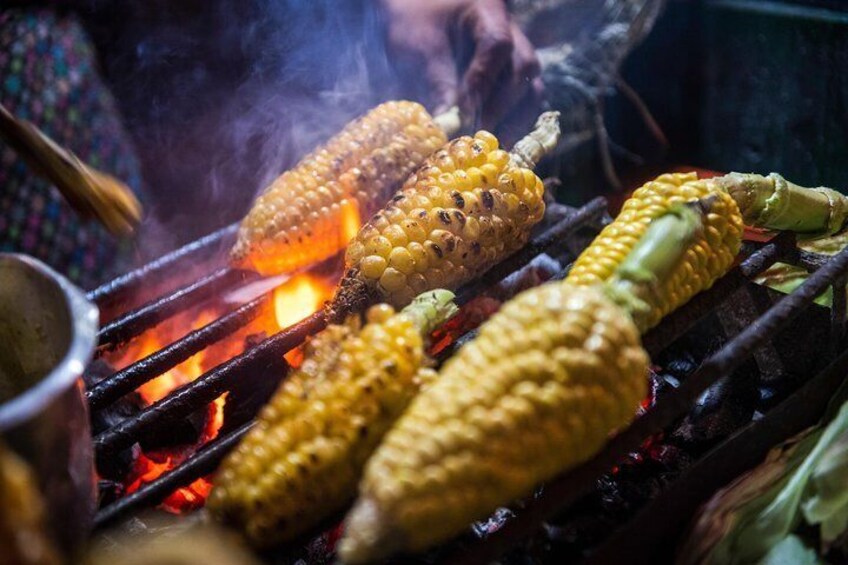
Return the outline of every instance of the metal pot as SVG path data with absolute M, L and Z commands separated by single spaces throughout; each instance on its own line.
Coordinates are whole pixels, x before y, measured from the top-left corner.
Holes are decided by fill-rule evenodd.
M 90 532 L 95 509 L 96 483 L 88 409 L 85 401 L 82 374 L 94 351 L 98 326 L 98 309 L 86 300 L 82 292 L 63 277 L 37 260 L 21 255 L 0 253 L 0 437 L 32 467 L 45 500 L 51 532 L 59 546 L 69 552 L 75 550 Z

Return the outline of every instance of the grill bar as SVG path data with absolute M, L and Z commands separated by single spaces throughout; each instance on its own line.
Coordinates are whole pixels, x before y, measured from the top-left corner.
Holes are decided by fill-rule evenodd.
M 229 451 L 233 449 L 252 426 L 252 422 L 248 422 L 240 427 L 217 438 L 202 448 L 193 456 L 187 460 L 181 465 L 152 481 L 133 493 L 120 499 L 97 513 L 95 520 L 95 528 L 103 527 L 127 515 L 137 509 L 162 502 L 173 491 L 192 482 L 198 478 L 212 473 Z
M 184 264 L 195 265 L 211 258 L 224 246 L 224 240 L 234 236 L 238 227 L 237 223 L 188 244 L 145 265 L 96 288 L 87 294 L 87 298 L 102 309 L 108 309 L 130 300 L 130 298 L 139 294 L 142 288 L 147 289 L 165 284 L 175 285 L 186 284 L 194 275 L 189 271 L 182 271 L 177 267 Z M 183 280 L 179 279 L 184 274 Z
M 797 290 L 786 296 L 709 358 L 676 389 L 653 408 L 609 441 L 604 449 L 587 462 L 561 475 L 546 485 L 545 490 L 539 498 L 528 501 L 518 517 L 484 540 L 476 540 L 451 552 L 445 561 L 451 563 L 488 563 L 538 530 L 542 523 L 591 490 L 596 480 L 630 452 L 638 448 L 646 438 L 664 429 L 685 413 L 703 392 L 719 379 L 732 373 L 757 349 L 800 314 L 819 295 L 838 278 L 848 273 L 848 249 L 845 249 L 810 276 Z
M 154 353 L 135 362 L 94 385 L 86 394 L 90 409 L 94 411 L 100 410 L 121 397 L 179 364 L 205 348 L 231 334 L 256 318 L 266 304 L 270 294 L 266 294 L 250 302 L 197 330 L 191 332 L 181 339 Z
M 285 353 L 302 342 L 307 336 L 322 329 L 325 322 L 320 312 L 296 325 L 266 340 L 254 348 L 213 369 L 125 422 L 95 437 L 95 446 L 100 456 L 125 448 L 134 443 L 140 432 L 159 429 L 215 399 L 245 370 L 250 370 L 269 360 L 280 360 Z M 186 462 L 100 511 L 96 521 L 98 527 L 114 521 L 137 509 L 156 504 L 164 499 L 177 488 L 184 486 L 212 471 L 224 455 L 235 446 L 247 428 L 243 426 L 234 432 L 213 440 Z M 476 293 L 526 265 L 538 254 L 549 251 L 575 231 L 601 219 L 606 211 L 606 200 L 598 198 L 569 215 L 535 238 L 523 249 L 486 273 L 477 281 L 461 289 L 458 295 L 470 299 Z M 135 369 L 131 366 L 98 384 L 89 394 L 101 396 L 96 405 L 101 408 L 116 398 L 133 389 L 137 380 L 148 379 L 157 376 L 156 370 L 143 365 Z M 170 348 L 182 348 L 187 339 L 202 340 L 191 336 L 225 320 L 222 318 L 176 342 L 164 350 L 134 364 L 156 363 L 157 368 L 171 368 L 166 360 L 154 359 L 159 354 L 177 357 L 178 353 L 165 353 Z M 471 333 L 459 339 L 463 343 L 471 338 Z M 102 386 L 102 392 L 94 392 Z M 265 352 L 256 352 L 261 347 Z
M 192 284 L 188 285 L 169 295 L 152 301 L 111 322 L 102 328 L 98 335 L 100 346 L 114 347 L 121 344 L 151 328 L 177 313 L 202 302 L 240 283 L 249 282 L 258 278 L 255 274 L 224 267 Z
M 286 366 L 283 355 L 304 341 L 307 336 L 318 332 L 327 324 L 323 312 L 319 311 L 311 316 L 263 341 L 255 347 L 206 372 L 194 381 L 179 388 L 161 400 L 144 409 L 138 414 L 103 432 L 93 439 L 98 458 L 128 447 L 137 441 L 141 433 L 159 433 L 171 423 L 190 414 L 198 408 L 211 402 L 232 387 L 238 377 L 248 371 L 277 369 L 282 372 Z
M 99 456 L 128 447 L 137 440 L 141 431 L 157 430 L 220 396 L 244 371 L 254 370 L 259 364 L 281 359 L 284 354 L 301 344 L 307 337 L 323 328 L 326 322 L 323 313 L 319 312 L 298 324 L 287 329 L 264 341 L 256 347 L 209 371 L 133 417 L 95 437 L 95 445 Z M 524 266 L 540 253 L 563 241 L 562 234 L 568 234 L 599 218 L 605 212 L 606 204 L 604 198 L 597 198 L 573 214 L 566 217 L 530 242 L 525 249 L 514 254 L 479 278 L 474 285 L 460 291 L 462 297 L 501 280 L 504 276 Z M 154 310 L 156 305 L 150 304 L 151 316 L 161 316 L 160 310 Z M 172 299 L 174 295 L 161 299 L 159 303 Z M 172 345 L 182 347 L 182 340 Z M 117 385 L 122 390 L 126 390 L 125 385 Z M 114 377 L 110 377 L 104 382 L 111 382 Z M 157 306 L 168 309 L 171 305 Z M 222 269 L 217 274 L 228 270 Z

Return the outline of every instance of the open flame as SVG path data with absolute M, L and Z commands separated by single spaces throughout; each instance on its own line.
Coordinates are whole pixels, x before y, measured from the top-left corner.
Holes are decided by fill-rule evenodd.
M 293 277 L 275 289 L 273 298 L 275 318 L 278 328 L 282 329 L 290 326 L 309 316 L 319 309 L 325 301 L 332 297 L 334 287 L 326 280 L 307 274 L 301 274 Z
M 181 463 L 199 447 L 217 436 L 223 424 L 226 395 L 222 395 L 208 406 L 204 428 L 195 445 L 185 449 L 174 448 L 148 453 L 142 452 L 135 461 L 133 470 L 129 474 L 125 493 L 130 494 Z M 136 389 L 144 404 L 148 406 L 160 400 L 175 389 L 196 379 L 204 373 L 210 360 L 211 348 L 196 354 L 177 366 Z M 172 333 L 179 334 L 178 327 L 185 331 L 197 329 L 211 322 L 219 316 L 214 309 L 202 310 L 196 317 L 180 316 L 173 328 L 167 327 L 144 333 L 118 363 L 125 364 L 147 356 L 159 350 L 167 344 Z M 162 503 L 161 508 L 174 513 L 181 513 L 201 506 L 211 490 L 211 483 L 205 478 L 201 478 L 174 492 Z M 231 345 L 226 348 L 228 353 L 236 354 L 240 351 Z M 223 353 L 217 350 L 219 356 Z
M 195 380 L 212 367 L 242 352 L 247 336 L 253 334 L 271 335 L 303 320 L 321 308 L 325 302 L 332 298 L 339 272 L 323 276 L 311 273 L 301 273 L 293 275 L 275 289 L 269 312 L 226 339 L 199 352 L 179 365 L 140 387 L 137 391 L 146 406 L 162 399 L 175 389 Z M 177 446 L 140 454 L 126 480 L 126 493 L 130 494 L 182 463 L 199 448 L 217 436 L 224 423 L 225 394 L 209 404 L 203 430 L 195 444 Z M 211 307 L 199 312 L 193 311 L 184 313 L 141 336 L 114 360 L 116 366 L 123 366 L 156 352 L 186 333 L 200 328 L 212 322 L 222 314 L 217 308 Z M 183 513 L 203 506 L 212 486 L 208 478 L 200 478 L 189 485 L 174 491 L 159 507 L 172 513 Z M 359 210 L 354 200 L 342 205 L 339 251 L 355 236 L 361 225 Z M 291 366 L 298 367 L 302 360 L 302 349 L 298 348 L 285 355 Z
M 327 300 L 331 299 L 334 291 L 334 285 L 327 280 L 308 274 L 300 274 L 293 277 L 274 290 L 273 303 L 275 321 L 279 329 L 284 329 L 304 319 L 320 309 Z M 284 355 L 290 366 L 299 367 L 303 359 L 302 347 L 297 347 Z

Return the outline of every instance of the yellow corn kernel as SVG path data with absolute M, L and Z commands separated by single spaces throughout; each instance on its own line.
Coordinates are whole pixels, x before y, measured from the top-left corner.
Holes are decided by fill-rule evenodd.
M 382 104 L 349 125 L 323 146 L 305 157 L 292 169 L 281 175 L 258 198 L 240 226 L 237 241 L 231 253 L 231 261 L 238 267 L 252 269 L 266 275 L 291 271 L 330 257 L 344 249 L 361 224 L 360 216 L 368 217 L 381 208 L 403 182 L 432 152 L 445 143 L 445 135 L 421 105 L 412 102 L 395 101 Z
M 421 290 L 422 281 L 430 288 L 456 288 L 478 276 L 525 244 L 532 228 L 544 214 L 543 185 L 533 171 L 513 164 L 508 153 L 497 148 L 497 137 L 487 132 L 479 132 L 473 137 L 459 137 L 434 153 L 385 208 L 361 229 L 352 243 L 346 256 L 347 274 L 331 306 L 338 317 L 351 310 L 346 301 L 360 303 L 363 292 L 375 299 L 401 307 Z M 421 274 L 413 285 L 409 276 L 413 273 Z M 388 259 L 387 263 L 380 262 L 378 258 Z
M 347 519 L 345 537 L 339 548 L 342 559 L 351 563 L 371 561 L 396 551 L 419 551 L 457 535 L 472 521 L 486 516 L 500 505 L 530 493 L 535 485 L 591 457 L 604 444 L 610 433 L 630 421 L 647 391 L 648 358 L 640 345 L 639 332 L 628 316 L 597 288 L 551 283 L 524 292 L 511 301 L 481 327 L 480 335 L 446 363 L 436 381 L 414 399 L 366 465 L 358 500 Z
M 422 382 L 417 376 L 428 361 L 424 352 L 426 338 L 441 323 L 456 311 L 450 291 L 436 290 L 422 295 L 399 314 L 388 305 L 378 305 L 367 311 L 367 323 L 361 330 L 353 323 L 330 326 L 309 343 L 303 365 L 283 383 L 243 441 L 225 460 L 218 472 L 207 506 L 215 517 L 240 530 L 252 545 L 266 547 L 295 537 L 339 509 L 354 496 L 362 468 L 382 437 L 418 390 Z M 426 372 L 422 378 L 432 382 L 432 372 Z
M 732 264 L 741 246 L 743 223 L 737 204 L 729 194 L 711 179 L 698 179 L 696 173 L 662 175 L 636 190 L 626 202 L 617 218 L 605 228 L 575 262 L 566 280 L 573 285 L 591 285 L 609 279 L 624 258 L 647 230 L 652 220 L 664 214 L 676 204 L 690 202 L 711 196 L 715 198 L 712 211 L 707 217 L 706 225 L 697 242 L 689 247 L 678 268 L 673 275 L 662 282 L 662 288 L 647 320 L 647 327 L 653 327 L 667 314 L 687 302 L 696 294 L 709 288 Z

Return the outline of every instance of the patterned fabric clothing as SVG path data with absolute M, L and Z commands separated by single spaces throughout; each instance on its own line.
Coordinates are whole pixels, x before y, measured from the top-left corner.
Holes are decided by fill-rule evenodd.
M 125 181 L 138 193 L 140 185 L 139 167 L 131 144 L 121 125 L 112 96 L 99 78 L 94 52 L 87 36 L 76 19 L 49 9 L 0 9 L 0 101 L 17 117 L 30 120 L 56 141 L 74 151 L 82 160 Z M 118 241 L 97 224 L 82 221 L 53 186 L 32 174 L 23 161 L 0 140 L 0 251 L 22 252 L 39 258 L 84 288 L 90 288 L 128 268 L 131 249 L 131 241 Z

